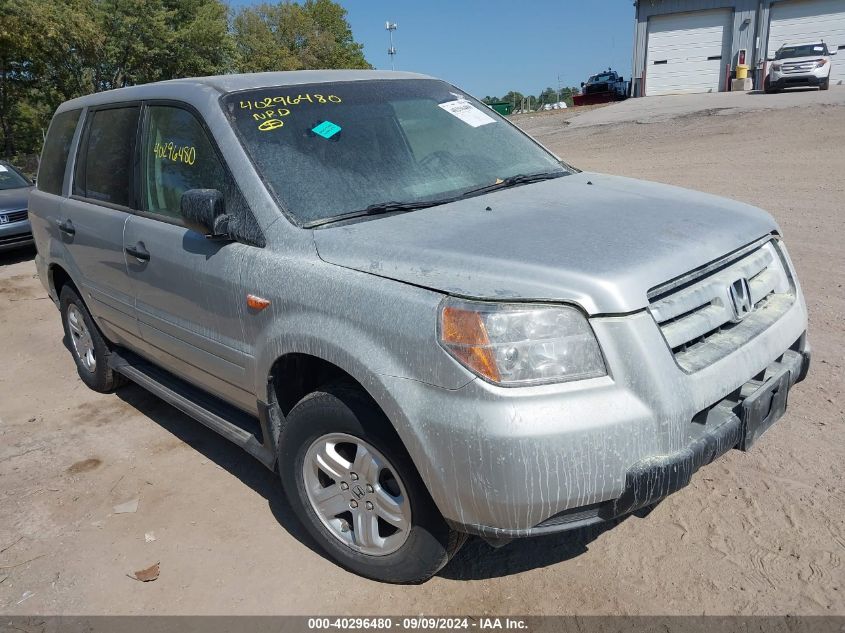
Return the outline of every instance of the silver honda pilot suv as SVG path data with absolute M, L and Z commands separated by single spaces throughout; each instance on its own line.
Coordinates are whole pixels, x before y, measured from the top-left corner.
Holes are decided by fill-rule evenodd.
M 806 305 L 778 227 L 768 214 L 745 204 L 657 184 L 580 171 L 562 162 L 485 105 L 448 83 L 416 74 L 368 71 L 301 71 L 177 80 L 95 94 L 63 103 L 52 120 L 29 207 L 41 279 L 61 312 L 67 341 L 83 381 L 96 391 L 112 391 L 128 378 L 235 443 L 279 474 L 287 497 L 307 530 L 338 563 L 360 575 L 389 582 L 421 582 L 440 570 L 471 533 L 501 546 L 511 539 L 567 530 L 619 517 L 653 505 L 688 483 L 695 470 L 733 448 L 746 450 L 783 414 L 791 386 L 805 377 L 809 363 Z

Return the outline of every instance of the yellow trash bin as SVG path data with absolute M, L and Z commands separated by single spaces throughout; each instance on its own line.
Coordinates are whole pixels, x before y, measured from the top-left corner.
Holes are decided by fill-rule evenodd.
M 749 66 L 747 65 L 740 64 L 736 66 L 736 79 L 747 79 L 748 75 Z

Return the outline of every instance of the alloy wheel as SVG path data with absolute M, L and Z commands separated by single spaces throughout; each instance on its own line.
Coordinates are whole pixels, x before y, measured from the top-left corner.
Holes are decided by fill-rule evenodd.
M 96 361 L 94 344 L 89 330 L 87 327 L 82 313 L 77 306 L 71 303 L 67 309 L 67 314 L 66 318 L 72 347 L 76 356 L 87 371 L 93 374 L 96 370 Z
M 303 478 L 308 498 L 312 508 L 323 524 L 335 538 L 355 551 L 372 556 L 383 556 L 398 550 L 408 538 L 412 524 L 410 505 L 405 487 L 396 470 L 384 455 L 367 442 L 348 434 L 332 433 L 316 439 L 307 450 L 303 465 Z

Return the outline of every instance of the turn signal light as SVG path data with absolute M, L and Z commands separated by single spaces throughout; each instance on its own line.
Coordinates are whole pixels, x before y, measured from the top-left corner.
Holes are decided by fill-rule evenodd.
M 472 370 L 492 381 L 497 382 L 501 379 L 492 350 L 486 328 L 479 313 L 453 306 L 444 306 L 441 315 L 441 341 L 450 348 L 452 354 Z
M 266 308 L 271 304 L 270 300 L 251 294 L 247 294 L 247 304 L 249 308 L 260 311 Z

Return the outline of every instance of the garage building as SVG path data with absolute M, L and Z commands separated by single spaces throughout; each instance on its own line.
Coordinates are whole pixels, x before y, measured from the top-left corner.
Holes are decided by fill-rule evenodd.
M 633 57 L 632 94 L 638 96 L 726 91 L 733 73 L 743 53 L 756 89 L 761 87 L 767 68 L 766 62 L 784 43 L 795 44 L 823 40 L 829 49 L 841 52 L 832 61 L 831 84 L 845 84 L 845 0 L 636 0 L 634 4 L 636 13 Z

